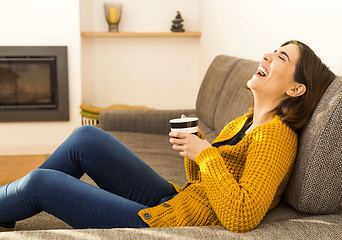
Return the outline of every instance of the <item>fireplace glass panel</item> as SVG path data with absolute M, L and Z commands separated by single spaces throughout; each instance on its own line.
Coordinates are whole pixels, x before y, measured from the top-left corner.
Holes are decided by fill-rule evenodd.
M 24 122 L 47 121 L 69 121 L 69 102 L 68 79 L 68 55 L 66 46 L 0 46 L 0 122 Z
M 54 79 L 56 75 L 55 71 L 56 71 L 55 67 L 56 63 L 54 58 L 39 58 L 27 59 L 14 58 L 10 59 L 0 59 L 0 106 L 3 108 L 7 108 L 7 110 L 21 108 L 55 108 L 57 103 L 56 94 L 56 79 Z

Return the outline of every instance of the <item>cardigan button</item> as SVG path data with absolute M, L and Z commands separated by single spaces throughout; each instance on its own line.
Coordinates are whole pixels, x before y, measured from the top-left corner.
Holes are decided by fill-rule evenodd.
M 171 205 L 167 203 L 163 203 L 162 206 L 165 207 L 170 207 Z
M 143 214 L 144 219 L 148 220 L 152 217 L 151 214 L 146 212 L 146 213 Z

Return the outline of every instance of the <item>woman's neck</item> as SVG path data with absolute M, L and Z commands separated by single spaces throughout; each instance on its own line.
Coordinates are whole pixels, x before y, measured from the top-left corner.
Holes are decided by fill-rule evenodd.
M 259 104 L 255 102 L 255 104 L 253 110 L 253 120 L 251 125 L 250 128 L 247 129 L 246 134 L 253 130 L 255 128 L 263 124 L 269 123 L 273 118 L 275 114 L 274 109 L 275 107 L 272 106 L 268 104 Z
M 272 110 L 266 109 L 260 109 L 254 108 L 253 117 L 253 124 L 257 126 L 270 122 L 273 119 L 274 115 L 273 108 Z
M 274 109 L 278 106 L 282 99 L 273 99 L 269 97 L 265 97 L 261 98 L 254 97 L 254 105 L 253 122 L 254 122 L 259 125 L 270 122 L 274 116 L 276 114 L 275 113 Z

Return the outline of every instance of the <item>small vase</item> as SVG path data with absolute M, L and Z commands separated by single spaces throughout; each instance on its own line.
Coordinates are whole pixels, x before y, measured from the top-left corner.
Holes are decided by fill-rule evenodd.
M 120 3 L 104 3 L 104 7 L 105 15 L 106 20 L 109 26 L 109 32 L 119 32 L 119 25 L 121 18 L 122 8 L 122 4 Z

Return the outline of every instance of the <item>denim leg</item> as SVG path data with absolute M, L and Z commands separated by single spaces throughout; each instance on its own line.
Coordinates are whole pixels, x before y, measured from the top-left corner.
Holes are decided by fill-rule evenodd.
M 10 184 L 0 187 L 0 222 L 8 222 L 20 220 L 30 217 L 42 211 L 46 211 L 67 223 L 74 228 L 105 228 L 128 227 L 148 227 L 137 214 L 140 210 L 146 208 L 146 206 L 121 197 L 104 190 L 91 185 L 69 175 L 55 170 L 45 169 L 38 169 L 33 171 L 26 176 Z
M 147 206 L 155 206 L 164 197 L 172 195 L 176 193 L 174 187 L 167 181 L 158 174 L 122 143 L 110 134 L 97 128 L 90 126 L 83 126 L 77 130 L 42 164 L 41 169 L 52 169 L 64 172 L 79 179 L 86 172 L 96 183 L 101 188 L 118 195 L 132 200 Z

